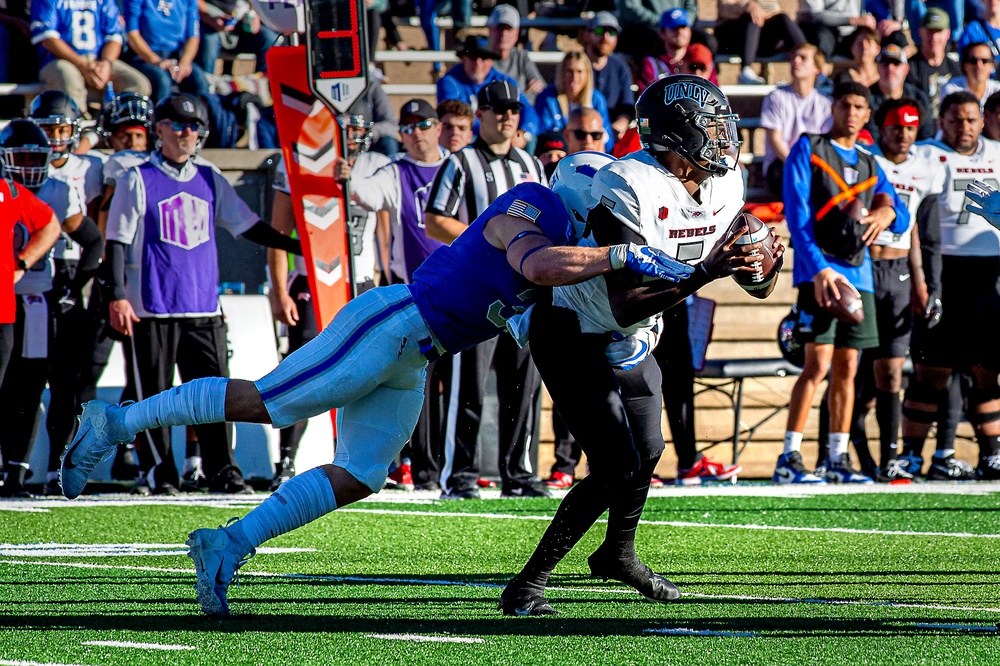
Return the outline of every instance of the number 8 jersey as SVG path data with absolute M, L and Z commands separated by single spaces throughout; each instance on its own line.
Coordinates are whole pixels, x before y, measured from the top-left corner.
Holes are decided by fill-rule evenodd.
M 77 54 L 97 56 L 106 42 L 113 41 L 123 44 L 121 18 L 117 4 L 112 0 L 33 0 L 31 4 L 31 42 L 37 46 L 44 40 L 50 38 L 62 38 Z M 56 59 L 46 48 L 39 48 L 40 67 Z
M 944 177 L 939 204 L 942 244 L 942 255 L 951 256 L 985 257 L 1000 256 L 1000 232 L 978 215 L 965 211 L 965 192 L 969 184 L 975 180 L 982 180 L 1000 189 L 1000 142 L 980 138 L 975 151 L 970 155 L 962 155 L 940 141 L 929 141 L 922 144 L 933 148 L 932 159 L 944 166 Z

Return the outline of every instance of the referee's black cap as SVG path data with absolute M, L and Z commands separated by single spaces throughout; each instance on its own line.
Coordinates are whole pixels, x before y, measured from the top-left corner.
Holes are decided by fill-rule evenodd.
M 480 108 L 484 107 L 499 108 L 516 106 L 521 107 L 519 88 L 514 84 L 508 81 L 499 80 L 488 84 L 481 87 L 477 94 L 477 101 Z
M 165 120 L 196 123 L 205 128 L 209 126 L 208 112 L 204 103 L 192 94 L 180 93 L 171 95 L 156 105 L 154 113 L 156 123 Z
M 438 115 L 434 108 L 426 100 L 415 98 L 403 104 L 400 110 L 400 122 L 405 123 L 413 120 L 438 119 Z

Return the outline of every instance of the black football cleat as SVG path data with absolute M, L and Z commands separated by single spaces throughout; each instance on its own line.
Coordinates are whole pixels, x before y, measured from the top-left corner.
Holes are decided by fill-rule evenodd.
M 663 603 L 667 603 L 677 600 L 680 596 L 677 586 L 659 574 L 655 573 L 646 565 L 636 558 L 629 562 L 623 562 L 615 557 L 609 557 L 600 548 L 587 559 L 592 577 L 601 578 L 605 581 L 614 580 L 624 583 L 634 588 L 648 600 Z
M 555 615 L 559 614 L 541 592 L 523 586 L 514 579 L 507 586 L 501 595 L 497 608 L 506 616 L 534 616 Z

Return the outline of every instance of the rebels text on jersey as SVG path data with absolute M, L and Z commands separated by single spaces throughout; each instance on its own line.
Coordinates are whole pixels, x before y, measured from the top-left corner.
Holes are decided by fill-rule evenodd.
M 36 45 L 47 39 L 58 38 L 67 43 L 77 54 L 97 56 L 105 43 L 113 41 L 123 44 L 121 15 L 114 0 L 34 0 L 31 4 L 31 42 Z M 39 48 L 42 67 L 55 58 L 46 48 Z
M 592 193 L 594 199 L 607 208 L 624 225 L 642 237 L 645 243 L 689 264 L 699 264 L 716 243 L 727 231 L 731 222 L 744 205 L 744 185 L 739 170 L 732 170 L 721 176 L 708 179 L 700 187 L 700 201 L 695 200 L 676 176 L 662 166 L 648 152 L 640 151 L 605 166 L 595 175 Z M 619 326 L 612 315 L 605 279 L 597 278 L 582 283 L 556 288 L 553 296 L 555 304 L 577 311 L 583 332 L 618 332 L 627 336 L 654 326 L 659 317 L 653 317 L 626 328 Z
M 487 222 L 496 216 L 506 215 L 532 222 L 554 246 L 566 246 L 572 237 L 572 229 L 569 217 L 561 200 L 550 189 L 536 183 L 525 183 L 510 189 L 489 206 L 451 245 L 442 247 L 433 252 L 415 272 L 409 289 L 424 320 L 447 352 L 456 353 L 492 338 L 507 329 L 507 320 L 526 311 L 546 289 L 529 281 L 509 264 L 505 250 L 495 247 L 482 235 Z
M 896 234 L 887 229 L 881 233 L 874 244 L 881 246 L 905 250 L 911 249 L 911 235 L 912 225 L 916 222 L 918 209 L 925 198 L 931 195 L 940 194 L 943 190 L 945 175 L 943 165 L 938 158 L 937 149 L 926 144 L 913 145 L 903 163 L 896 164 L 879 154 L 874 155 L 877 162 L 909 212 L 910 222 L 905 232 Z
M 943 194 L 939 199 L 939 208 L 942 240 L 941 253 L 947 256 L 992 257 L 1000 256 L 1000 232 L 979 216 L 965 210 L 965 192 L 969 184 L 976 180 L 982 180 L 1000 189 L 1000 142 L 980 138 L 976 149 L 972 155 L 961 155 L 940 141 L 929 141 L 924 144 L 932 148 L 936 161 L 944 166 Z

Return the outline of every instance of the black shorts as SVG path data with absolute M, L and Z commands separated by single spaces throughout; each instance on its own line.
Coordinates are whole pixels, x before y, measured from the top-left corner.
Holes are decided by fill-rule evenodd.
M 974 365 L 1000 370 L 1000 345 L 997 340 L 1000 329 L 1000 257 L 974 257 L 944 256 L 942 264 L 942 299 L 943 315 L 939 324 L 929 330 L 920 325 L 915 331 L 912 352 L 914 361 L 923 365 L 966 370 Z
M 837 348 L 860 349 L 868 349 L 877 347 L 879 343 L 876 317 L 870 314 L 876 311 L 874 294 L 860 291 L 865 316 L 861 324 L 850 324 L 838 321 L 815 301 L 813 282 L 807 282 L 797 286 L 799 292 L 797 303 L 799 316 L 797 324 L 797 334 L 803 342 L 812 342 L 818 344 L 832 344 Z
M 895 259 L 873 260 L 875 309 L 878 329 L 879 345 L 872 353 L 874 358 L 901 358 L 906 356 L 909 346 L 912 327 L 910 266 L 908 256 Z
M 295 326 L 288 326 L 289 348 L 289 353 L 294 352 L 316 337 L 319 333 L 318 323 L 316 319 L 308 279 L 305 275 L 297 275 L 289 287 L 289 294 L 296 303 L 299 319 Z

